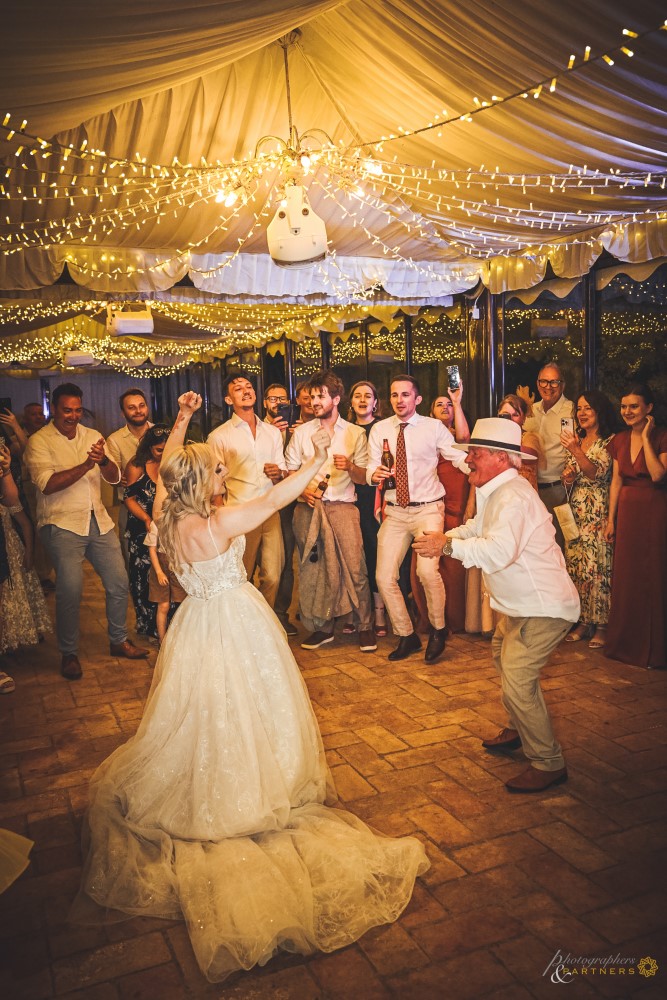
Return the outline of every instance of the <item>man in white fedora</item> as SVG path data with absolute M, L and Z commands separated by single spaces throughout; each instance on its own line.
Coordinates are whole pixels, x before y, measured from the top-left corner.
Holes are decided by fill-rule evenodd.
M 503 703 L 509 715 L 509 727 L 481 744 L 491 752 L 522 749 L 531 767 L 505 783 L 508 791 L 516 793 L 538 792 L 567 780 L 567 771 L 561 749 L 555 738 L 539 682 L 540 671 L 554 649 L 578 619 L 580 607 L 577 591 L 568 575 L 561 550 L 556 543 L 552 518 L 534 489 L 517 471 L 523 460 L 534 460 L 534 456 L 521 452 L 521 428 L 513 421 L 497 417 L 477 420 L 469 443 L 452 446 L 467 453 L 471 484 L 477 488 L 477 515 L 462 525 L 447 532 L 427 532 L 412 544 L 419 555 L 436 558 L 442 554 L 459 559 L 466 568 L 479 566 L 494 609 L 503 615 L 492 638 L 493 661 L 501 677 Z

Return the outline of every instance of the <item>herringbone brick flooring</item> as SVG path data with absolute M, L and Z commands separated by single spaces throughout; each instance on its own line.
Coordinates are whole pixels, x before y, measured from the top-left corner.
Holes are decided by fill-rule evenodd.
M 432 864 L 400 921 L 368 934 L 356 945 L 330 955 L 278 958 L 261 969 L 213 986 L 201 978 L 182 924 L 137 918 L 105 929 L 68 927 L 65 917 L 80 877 L 79 829 L 92 770 L 135 730 L 150 681 L 150 665 L 115 660 L 108 655 L 102 595 L 94 577 L 88 575 L 81 652 L 85 678 L 77 684 L 61 680 L 54 640 L 15 655 L 17 692 L 0 699 L 1 783 L 0 823 L 35 840 L 30 868 L 0 899 L 1 995 L 9 1000 L 38 1000 L 53 996 L 104 1000 L 206 998 L 294 1000 L 428 1000 L 432 998 L 511 1000 L 534 998 L 641 997 L 645 1000 L 667 996 L 666 906 L 664 890 L 667 796 L 667 675 L 611 662 L 582 644 L 562 645 L 544 674 L 544 687 L 571 773 L 569 783 L 537 796 L 508 796 L 502 782 L 524 767 L 520 753 L 496 758 L 482 751 L 480 740 L 505 723 L 488 643 L 480 637 L 453 637 L 441 662 L 429 667 L 418 654 L 394 666 L 385 658 L 394 640 L 382 639 L 377 654 L 361 654 L 350 636 L 308 654 L 291 641 L 315 706 L 340 797 L 345 806 L 387 835 L 414 834 L 424 841 Z M 543 973 L 556 954 L 617 959 L 602 974 L 598 966 L 561 984 Z M 637 963 L 650 957 L 659 965 L 653 975 L 641 975 Z

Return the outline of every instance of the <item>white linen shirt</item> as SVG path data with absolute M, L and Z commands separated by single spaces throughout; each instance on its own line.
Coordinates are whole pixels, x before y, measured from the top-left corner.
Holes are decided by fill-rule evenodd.
M 334 432 L 326 460 L 309 485 L 313 489 L 326 474 L 330 475 L 328 488 L 323 498 L 325 502 L 337 501 L 352 502 L 356 499 L 355 485 L 347 471 L 338 469 L 334 466 L 333 454 L 344 455 L 360 468 L 367 468 L 367 441 L 365 432 L 361 426 L 349 422 L 338 416 L 334 428 Z M 286 448 L 286 461 L 288 470 L 293 471 L 298 469 L 313 456 L 315 451 L 311 438 L 322 425 L 320 419 L 316 418 L 296 427 Z
M 248 422 L 234 413 L 230 419 L 212 431 L 206 441 L 214 450 L 219 459 L 228 468 L 228 475 L 225 480 L 229 504 L 238 504 L 255 499 L 267 493 L 273 485 L 271 479 L 264 474 L 264 465 L 269 462 L 285 470 L 281 433 L 277 428 L 256 418 L 256 433 L 254 437 Z
M 448 531 L 447 535 L 452 541 L 452 553 L 466 568 L 477 567 L 481 568 L 492 608 L 501 613 L 513 617 L 549 617 L 578 622 L 580 610 L 578 593 L 567 571 L 562 553 L 555 541 L 555 530 L 551 516 L 534 489 L 515 469 L 508 469 L 476 490 L 477 514 L 463 525 Z
M 525 421 L 524 431 L 533 431 L 538 434 L 542 447 L 545 465 L 537 470 L 538 483 L 553 483 L 559 481 L 566 462 L 570 455 L 560 442 L 561 428 L 561 419 L 573 417 L 573 402 L 563 395 L 557 402 L 545 412 L 541 400 L 533 405 L 533 415 Z
M 404 431 L 410 499 L 414 503 L 435 502 L 444 496 L 445 490 L 437 475 L 438 459 L 442 456 L 466 474 L 470 473 L 465 461 L 466 456 L 464 452 L 453 448 L 454 437 L 441 421 L 414 413 Z M 378 422 L 371 428 L 368 445 L 369 455 L 367 470 L 367 482 L 372 485 L 372 475 L 381 464 L 383 439 L 387 439 L 391 453 L 396 460 L 396 445 L 400 424 L 404 422 L 395 415 Z M 395 489 L 387 489 L 385 495 L 388 502 L 395 503 Z
M 115 526 L 101 500 L 101 469 L 97 463 L 78 481 L 62 490 L 46 495 L 42 492 L 53 474 L 74 468 L 85 461 L 91 448 L 102 436 L 99 431 L 78 424 L 73 439 L 66 438 L 52 422 L 30 436 L 24 458 L 32 481 L 36 488 L 37 510 L 37 528 L 50 524 L 82 536 L 89 535 L 91 512 L 95 514 L 100 533 L 104 534 Z M 114 460 L 105 443 L 105 452 L 110 459 Z

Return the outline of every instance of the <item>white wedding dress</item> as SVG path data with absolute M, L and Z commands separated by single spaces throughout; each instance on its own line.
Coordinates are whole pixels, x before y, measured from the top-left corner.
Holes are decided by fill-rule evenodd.
M 324 805 L 329 775 L 319 731 L 304 683 L 278 620 L 255 587 L 248 583 L 242 562 L 243 536 L 222 554 L 184 567 L 178 577 L 189 596 L 177 612 L 164 640 L 146 707 L 136 735 L 102 764 L 92 779 L 83 841 L 87 854 L 81 887 L 70 916 L 80 922 L 124 919 L 127 914 L 185 919 L 198 962 L 207 979 L 218 981 L 235 971 L 267 962 L 278 949 L 302 953 L 334 950 L 357 940 L 368 928 L 395 920 L 410 900 L 415 878 L 430 866 L 421 843 L 413 838 L 389 839 L 373 832 L 351 813 Z

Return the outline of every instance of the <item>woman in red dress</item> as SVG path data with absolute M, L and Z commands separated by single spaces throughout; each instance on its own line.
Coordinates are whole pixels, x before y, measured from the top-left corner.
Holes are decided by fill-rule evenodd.
M 441 557 L 439 567 L 445 588 L 446 601 L 445 612 L 446 625 L 452 633 L 464 631 L 465 625 L 465 602 L 466 572 L 461 562 L 450 557 Z M 444 532 L 461 525 L 468 497 L 469 487 L 467 476 L 452 465 L 451 461 L 440 458 L 436 471 L 445 491 L 445 503 Z M 466 443 L 470 437 L 469 427 L 461 404 L 462 384 L 457 390 L 449 389 L 448 395 L 438 396 L 431 405 L 430 416 L 440 420 L 454 436 L 457 443 Z M 411 571 L 411 588 L 418 615 L 417 631 L 430 631 L 425 595 L 416 572 L 416 558 L 413 552 Z
M 666 668 L 667 661 L 667 430 L 656 427 L 652 414 L 653 396 L 648 387 L 636 384 L 628 387 L 621 400 L 621 416 L 628 429 L 616 435 L 607 447 L 613 458 L 613 471 L 610 491 L 609 516 L 605 537 L 615 541 L 610 616 L 604 652 L 608 657 L 646 668 Z

